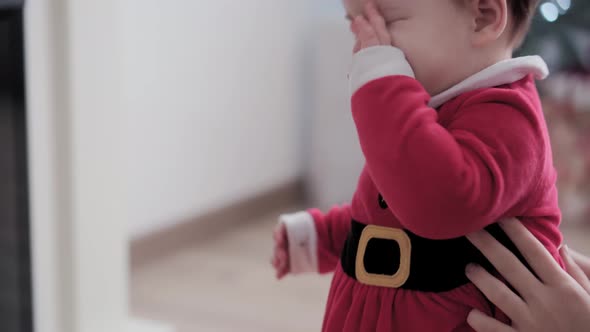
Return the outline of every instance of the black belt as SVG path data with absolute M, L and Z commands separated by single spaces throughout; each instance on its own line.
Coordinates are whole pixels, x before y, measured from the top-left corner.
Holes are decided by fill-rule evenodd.
M 464 237 L 446 240 L 431 240 L 416 235 L 406 230 L 368 225 L 353 220 L 344 248 L 341 259 L 342 268 L 346 274 L 362 283 L 377 286 L 398 288 L 428 292 L 442 292 L 451 290 L 469 282 L 465 275 L 465 266 L 470 263 L 476 263 L 495 274 L 494 268 L 484 256 Z M 488 232 L 514 254 L 531 270 L 522 255 L 497 223 L 486 228 Z

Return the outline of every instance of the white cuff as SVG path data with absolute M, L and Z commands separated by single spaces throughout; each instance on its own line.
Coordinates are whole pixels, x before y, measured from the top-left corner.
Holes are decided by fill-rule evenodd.
M 414 78 L 414 73 L 403 52 L 398 48 L 391 46 L 374 46 L 362 50 L 355 54 L 353 58 L 349 77 L 350 91 L 352 96 L 356 91 L 369 82 L 383 77 L 401 75 L 408 76 Z
M 319 271 L 318 265 L 317 248 L 317 234 L 313 217 L 307 212 L 304 211 L 293 214 L 280 215 L 279 222 L 285 225 L 289 244 L 290 266 L 291 274 L 299 274 L 309 272 L 315 272 Z

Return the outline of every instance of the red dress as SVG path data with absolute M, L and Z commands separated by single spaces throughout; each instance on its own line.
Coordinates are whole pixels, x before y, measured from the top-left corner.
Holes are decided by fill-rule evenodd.
M 292 273 L 335 271 L 327 303 L 323 331 L 471 331 L 466 322 L 467 314 L 474 308 L 507 322 L 507 318 L 492 306 L 471 283 L 446 292 L 436 293 L 365 285 L 343 273 L 339 260 L 352 219 L 368 224 L 405 229 L 424 238 L 437 240 L 457 238 L 483 228 L 505 217 L 518 217 L 561 264 L 558 251 L 562 239 L 558 227 L 561 217 L 557 202 L 556 178 L 548 133 L 534 79 L 547 76 L 546 64 L 538 57 L 526 57 L 502 61 L 478 73 L 440 95 L 431 98 L 415 78 L 402 52 L 394 47 L 382 46 L 363 50 L 355 55 L 351 72 L 352 112 L 366 164 L 361 174 L 356 191 L 350 204 L 336 207 L 325 214 L 316 209 L 280 217 L 287 227 Z M 382 197 L 387 203 L 386 207 L 379 201 Z

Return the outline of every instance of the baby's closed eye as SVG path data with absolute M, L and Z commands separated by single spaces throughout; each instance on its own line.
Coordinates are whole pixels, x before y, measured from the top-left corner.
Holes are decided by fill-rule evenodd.
M 399 17 L 395 17 L 391 18 L 385 17 L 385 24 L 389 26 L 403 21 L 407 21 L 409 18 L 410 17 L 406 17 L 398 16 Z

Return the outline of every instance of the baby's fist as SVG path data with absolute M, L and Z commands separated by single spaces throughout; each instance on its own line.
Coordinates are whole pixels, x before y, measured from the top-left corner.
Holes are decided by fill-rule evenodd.
M 274 242 L 275 242 L 273 258 L 272 259 L 272 264 L 275 269 L 277 279 L 282 279 L 285 275 L 289 273 L 290 269 L 289 255 L 288 248 L 288 242 L 287 233 L 285 225 L 281 223 L 275 229 L 273 233 Z

